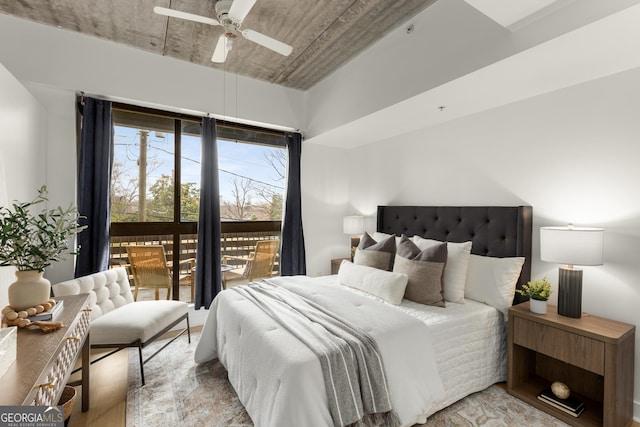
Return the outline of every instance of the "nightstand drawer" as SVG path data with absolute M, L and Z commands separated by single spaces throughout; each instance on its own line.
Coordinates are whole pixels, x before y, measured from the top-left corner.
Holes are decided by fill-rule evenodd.
M 516 317 L 514 321 L 514 335 L 513 340 L 515 344 L 522 346 L 597 374 L 604 375 L 605 348 L 603 342 L 559 329 L 543 325 L 543 324 Z

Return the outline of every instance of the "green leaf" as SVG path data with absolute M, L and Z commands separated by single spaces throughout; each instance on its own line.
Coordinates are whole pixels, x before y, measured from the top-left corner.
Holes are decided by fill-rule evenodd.
M 65 209 L 58 207 L 54 209 L 31 212 L 32 208 L 48 200 L 46 186 L 42 186 L 38 191 L 38 196 L 30 202 L 14 202 L 12 208 L 0 207 L 0 266 L 12 265 L 21 270 L 35 270 L 42 271 L 53 262 L 61 260 L 64 253 L 69 251 L 68 240 L 86 228 L 86 226 L 78 226 L 77 222 L 81 217 L 76 208 L 71 205 Z M 73 253 L 77 253 L 77 248 L 73 248 Z

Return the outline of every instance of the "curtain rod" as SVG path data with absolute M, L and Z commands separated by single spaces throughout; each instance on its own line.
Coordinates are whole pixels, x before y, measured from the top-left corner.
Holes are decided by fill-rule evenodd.
M 242 125 L 246 125 L 271 130 L 285 132 L 297 132 L 302 134 L 301 130 L 295 128 L 243 119 L 234 118 L 236 121 L 228 120 L 228 116 L 218 114 L 162 105 L 141 101 L 133 101 L 129 99 L 110 96 L 105 95 L 87 94 L 83 91 L 79 91 L 76 95 L 80 97 L 80 102 L 83 106 L 85 96 L 108 101 L 146 108 L 167 111 L 179 114 L 184 114 L 199 117 L 205 117 L 214 118 L 223 122 L 234 123 Z

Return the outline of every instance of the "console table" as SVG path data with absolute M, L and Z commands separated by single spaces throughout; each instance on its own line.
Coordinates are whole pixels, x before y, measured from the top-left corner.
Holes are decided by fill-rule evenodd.
M 61 313 L 53 320 L 62 322 L 66 326 L 59 330 L 46 334 L 35 328 L 22 328 L 17 331 L 17 359 L 0 379 L 3 391 L 0 395 L 0 405 L 36 406 L 56 406 L 59 399 L 80 354 L 82 354 L 82 412 L 89 410 L 89 398 L 90 350 L 89 331 L 90 313 L 88 309 L 88 294 L 55 298 L 64 301 Z

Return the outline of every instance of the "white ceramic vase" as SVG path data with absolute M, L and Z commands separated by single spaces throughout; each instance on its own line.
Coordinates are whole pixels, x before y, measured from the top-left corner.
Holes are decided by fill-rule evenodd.
M 51 285 L 49 281 L 43 277 L 43 272 L 31 270 L 25 271 L 15 271 L 17 281 L 13 283 L 9 286 L 8 293 L 9 304 L 14 310 L 19 311 L 41 304 L 46 303 L 50 298 Z
M 530 311 L 537 314 L 546 314 L 547 308 L 547 301 L 538 300 L 531 298 L 530 301 Z

